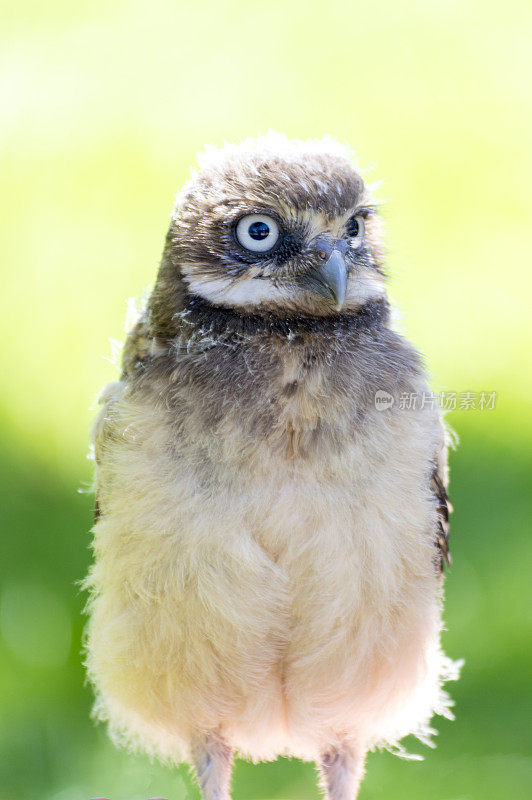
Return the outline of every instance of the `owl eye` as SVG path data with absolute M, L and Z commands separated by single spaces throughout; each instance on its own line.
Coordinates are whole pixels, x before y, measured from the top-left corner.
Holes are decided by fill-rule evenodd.
M 247 214 L 238 221 L 235 232 L 237 240 L 244 248 L 253 252 L 262 253 L 266 252 L 272 249 L 279 239 L 279 227 L 276 221 L 270 216 L 263 214 Z
M 347 233 L 351 240 L 351 247 L 359 247 L 363 240 L 365 229 L 364 218 L 360 215 L 355 215 L 349 219 L 346 227 Z

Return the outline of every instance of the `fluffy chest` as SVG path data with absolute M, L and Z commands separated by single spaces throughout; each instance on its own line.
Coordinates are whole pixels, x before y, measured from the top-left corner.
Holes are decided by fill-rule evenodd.
M 146 423 L 139 436 L 146 443 L 136 450 L 144 462 L 142 469 L 153 486 L 155 472 L 160 473 L 157 498 L 163 486 L 168 508 L 173 508 L 193 536 L 217 546 L 239 548 L 243 541 L 256 542 L 270 558 L 316 570 L 328 551 L 330 564 L 341 564 L 347 558 L 360 564 L 371 562 L 375 575 L 384 562 L 404 565 L 410 542 L 415 553 L 417 540 L 426 539 L 433 511 L 427 481 L 439 431 L 427 409 L 413 414 L 394 407 L 383 413 L 375 408 L 375 391 L 412 391 L 423 381 L 409 347 L 390 331 L 381 331 L 378 336 L 336 339 L 332 342 L 262 339 L 240 347 L 211 347 L 205 351 L 197 350 L 165 365 L 158 376 L 148 375 L 142 392 L 134 394 Z
M 270 429 L 265 437 L 265 446 L 277 454 L 278 458 L 287 460 L 289 464 L 303 460 L 319 459 L 339 446 L 339 439 L 346 426 L 353 410 L 343 394 L 337 394 L 332 384 L 330 371 L 323 365 L 317 364 L 314 353 L 301 354 L 296 352 L 287 355 L 280 361 L 278 373 L 265 388 L 267 400 L 272 412 Z M 310 481 L 315 476 L 310 472 Z
M 172 429 L 177 432 L 176 446 L 183 450 L 190 443 L 192 447 L 205 447 L 217 462 L 254 472 L 260 469 L 262 461 L 270 456 L 287 462 L 324 457 L 342 449 L 345 438 L 364 414 L 367 406 L 368 384 L 352 367 L 344 349 L 335 343 L 326 347 L 297 339 L 293 341 L 266 340 L 237 348 L 214 347 L 205 353 L 195 353 L 181 360 L 165 382 L 155 382 L 152 390 L 159 403 L 161 398 L 171 417 Z

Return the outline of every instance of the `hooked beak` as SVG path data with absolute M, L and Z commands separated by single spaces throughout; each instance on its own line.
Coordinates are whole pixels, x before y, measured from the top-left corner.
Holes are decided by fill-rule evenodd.
M 347 290 L 347 267 L 344 256 L 338 249 L 333 248 L 324 264 L 313 268 L 305 277 L 305 287 L 318 294 L 330 300 L 334 303 L 336 310 L 340 310 L 344 304 Z

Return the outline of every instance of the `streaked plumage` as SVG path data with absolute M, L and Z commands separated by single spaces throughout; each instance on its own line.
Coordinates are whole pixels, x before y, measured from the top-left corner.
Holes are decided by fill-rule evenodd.
M 205 800 L 228 798 L 232 753 L 261 760 L 289 753 L 318 763 L 325 791 L 332 800 L 354 799 L 368 748 L 396 744 L 409 732 L 426 738 L 432 713 L 448 714 L 449 701 L 441 686 L 457 669 L 441 652 L 441 562 L 448 559 L 446 436 L 437 409 L 376 408 L 375 393 L 428 392 L 424 369 L 414 348 L 392 328 L 385 290 L 380 222 L 371 196 L 345 150 L 333 142 L 302 143 L 272 136 L 205 153 L 199 170 L 177 198 L 155 287 L 124 346 L 122 380 L 105 388 L 94 434 L 98 517 L 94 529 L 95 564 L 86 583 L 92 592 L 87 664 L 97 692 L 96 712 L 117 739 L 174 761 L 188 759 L 194 764 Z

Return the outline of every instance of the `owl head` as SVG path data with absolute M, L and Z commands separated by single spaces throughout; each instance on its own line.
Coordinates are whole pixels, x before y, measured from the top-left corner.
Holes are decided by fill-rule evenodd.
M 327 316 L 356 311 L 368 301 L 383 296 L 385 290 L 382 268 L 381 224 L 368 189 L 353 165 L 350 151 L 330 139 L 315 141 L 291 141 L 278 134 L 269 135 L 220 149 L 210 148 L 199 158 L 199 169 L 178 195 L 168 234 L 164 256 L 152 299 L 152 312 L 162 320 L 181 308 L 188 298 L 199 298 L 213 305 L 232 309 L 243 314 L 263 313 L 284 316 Z

